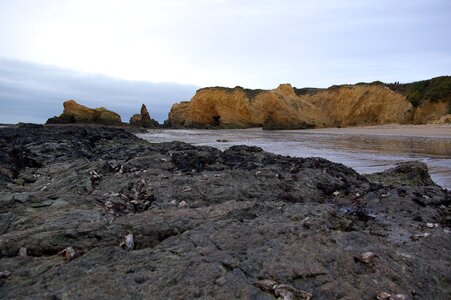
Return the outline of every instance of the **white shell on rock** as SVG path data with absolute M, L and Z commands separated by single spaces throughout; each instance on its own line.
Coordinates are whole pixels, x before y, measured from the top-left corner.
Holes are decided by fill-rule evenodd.
M 437 223 L 426 223 L 426 227 L 429 228 L 435 228 L 439 227 L 439 224 Z
M 308 292 L 297 289 L 290 285 L 286 284 L 280 284 L 274 280 L 268 279 L 264 279 L 256 282 L 254 285 L 264 291 L 273 293 L 277 297 L 281 297 L 278 299 L 289 300 L 311 300 L 312 294 Z
M 427 232 L 423 233 L 414 234 L 411 238 L 413 240 L 418 240 L 418 239 L 427 237 L 431 235 L 431 233 Z
M 69 261 L 75 259 L 77 257 L 77 253 L 75 249 L 73 247 L 70 247 L 66 248 L 60 252 L 58 254 L 63 256 L 65 260 Z
M 386 300 L 390 298 L 391 294 L 388 293 L 383 291 L 379 291 L 376 296 L 377 299 L 380 300 Z
M 0 273 L 0 278 L 7 278 L 11 276 L 11 272 L 7 271 L 3 271 L 1 272 Z
M 374 252 L 369 251 L 364 253 L 363 253 L 360 258 L 362 262 L 367 263 L 367 264 L 373 261 L 376 256 Z
M 126 235 L 119 245 L 127 250 L 133 250 L 134 248 L 134 238 L 132 233 Z
M 392 295 L 390 298 L 390 300 L 409 300 L 410 298 L 410 297 L 404 294 L 394 294 L 396 295 Z

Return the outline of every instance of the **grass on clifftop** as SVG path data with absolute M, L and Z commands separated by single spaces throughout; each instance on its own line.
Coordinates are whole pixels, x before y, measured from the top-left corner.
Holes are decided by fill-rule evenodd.
M 414 107 L 417 107 L 423 103 L 427 100 L 434 101 L 443 100 L 447 101 L 451 101 L 451 76 L 443 76 L 430 79 L 411 83 L 401 84 L 398 83 L 384 84 L 388 87 L 394 91 L 402 94 L 406 96 L 408 101 L 410 101 Z

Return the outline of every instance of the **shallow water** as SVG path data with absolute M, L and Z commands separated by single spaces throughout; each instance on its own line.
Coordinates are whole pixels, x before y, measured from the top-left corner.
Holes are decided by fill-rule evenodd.
M 181 141 L 198 145 L 209 145 L 223 150 L 233 145 L 245 144 L 258 146 L 269 152 L 285 155 L 301 157 L 308 157 L 317 156 L 352 167 L 359 173 L 372 173 L 385 170 L 402 161 L 418 160 L 427 164 L 432 178 L 437 184 L 451 190 L 451 134 L 445 131 L 445 134 L 385 134 L 386 130 L 382 129 L 370 133 L 354 132 L 350 133 L 345 129 L 317 130 L 266 131 L 259 129 L 229 130 L 189 130 L 152 130 L 139 136 L 152 142 L 175 141 Z

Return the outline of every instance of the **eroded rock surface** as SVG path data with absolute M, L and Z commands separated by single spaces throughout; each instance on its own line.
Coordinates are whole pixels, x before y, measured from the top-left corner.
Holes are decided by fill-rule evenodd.
M 136 299 L 274 299 L 279 296 L 288 299 L 372 299 L 381 294 L 404 295 L 410 299 L 447 299 L 450 294 L 450 194 L 431 181 L 424 163 L 402 164 L 389 171 L 365 177 L 342 165 L 318 158 L 291 158 L 264 152 L 258 147 L 235 146 L 225 151 L 177 142 L 154 144 L 141 140 L 122 129 L 80 126 L 49 126 L 28 125 L 0 130 L 0 298 L 67 299 L 105 298 Z
M 168 116 L 167 124 L 173 127 L 234 128 L 262 127 L 266 129 L 301 129 L 315 127 L 333 127 L 379 125 L 392 123 L 407 124 L 446 123 L 450 121 L 448 115 L 451 111 L 451 77 L 443 76 L 422 81 L 404 84 L 386 84 L 379 82 L 332 86 L 326 89 L 304 88 L 300 89 L 294 88 L 289 84 L 282 84 L 274 90 L 254 90 L 237 87 L 233 88 L 211 87 L 198 90 L 191 100 L 174 104 Z
M 370 85 L 342 86 L 305 93 L 301 89 L 297 94 L 290 84 L 282 84 L 276 89 L 267 91 L 261 90 L 248 90 L 238 87 L 231 89 L 214 87 L 201 89 L 195 95 L 190 102 L 184 102 L 173 106 L 169 115 L 168 123 L 176 126 L 197 127 L 245 128 L 250 127 L 263 127 L 267 129 L 299 129 L 315 127 L 329 127 L 359 125 L 375 125 L 391 123 L 407 123 L 412 120 L 414 111 L 411 103 L 407 101 L 403 95 L 393 92 L 388 88 L 378 84 Z
M 451 111 L 451 101 L 438 101 L 434 102 L 428 101 L 419 106 L 415 111 L 414 119 L 414 123 L 417 124 L 433 123 L 442 124 L 451 123 L 451 114 L 449 114 Z
M 129 123 L 133 126 L 148 128 L 155 128 L 159 126 L 159 123 L 155 120 L 151 118 L 149 113 L 145 104 L 142 104 L 141 111 L 140 109 L 140 114 L 134 114 L 130 119 Z
M 92 109 L 82 105 L 78 103 L 74 100 L 68 100 L 63 103 L 64 109 L 63 113 L 59 116 L 48 119 L 47 124 L 57 124 L 86 123 L 106 125 L 121 125 L 122 123 L 120 115 L 103 107 Z

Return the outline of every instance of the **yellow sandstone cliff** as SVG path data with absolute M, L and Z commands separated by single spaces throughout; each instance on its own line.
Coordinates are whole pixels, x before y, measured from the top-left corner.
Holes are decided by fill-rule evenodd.
M 314 94 L 303 97 L 302 98 L 319 108 L 328 115 L 336 126 L 378 125 L 392 123 L 410 123 L 414 114 L 414 109 L 411 103 L 407 101 L 405 96 L 395 92 L 384 86 L 379 84 L 371 84 L 367 85 L 343 86 L 330 88 Z
M 451 105 L 450 101 L 438 101 L 434 102 L 428 101 L 419 106 L 416 110 L 414 116 L 413 120 L 414 124 L 437 123 L 450 123 L 449 121 L 450 117 L 448 113 L 450 111 Z
M 184 102 L 173 105 L 169 117 L 168 122 L 170 126 L 235 128 L 262 127 L 269 129 L 291 129 L 317 127 L 332 127 L 366 125 L 377 125 L 391 123 L 412 123 L 415 115 L 415 109 L 405 96 L 390 89 L 382 84 L 367 84 L 338 86 L 327 89 L 314 89 L 306 92 L 302 90 L 294 89 L 288 84 L 283 84 L 273 90 L 249 90 L 238 87 L 232 89 L 216 87 L 200 89 L 189 102 Z
M 300 128 L 322 126 L 330 123 L 329 118 L 323 114 L 320 110 L 308 102 L 300 100 L 290 85 L 281 85 L 276 89 L 269 91 L 252 91 L 237 87 L 233 89 L 219 88 L 207 88 L 199 90 L 190 102 L 182 102 L 173 106 L 169 115 L 169 119 L 170 125 L 175 126 L 200 127 L 207 125 L 212 126 L 220 126 L 223 128 L 237 128 L 260 127 L 271 122 L 287 126 L 294 126 Z

